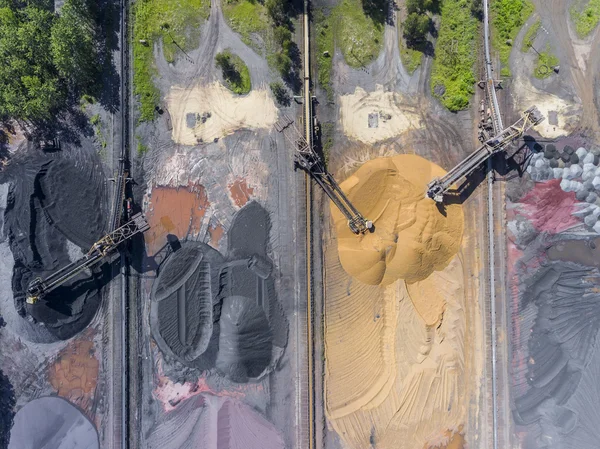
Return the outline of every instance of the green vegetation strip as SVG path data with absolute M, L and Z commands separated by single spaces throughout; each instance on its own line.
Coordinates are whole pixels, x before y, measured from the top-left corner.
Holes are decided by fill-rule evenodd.
M 582 38 L 588 36 L 597 26 L 600 19 L 600 0 L 589 0 L 586 6 L 582 8 L 575 5 L 572 6 L 570 10 L 571 18 L 575 24 L 577 34 Z
M 188 50 L 197 46 L 200 31 L 199 27 L 202 21 L 208 18 L 210 5 L 208 0 L 138 0 L 133 4 L 134 34 L 133 46 L 134 60 L 134 93 L 139 96 L 140 104 L 140 120 L 145 121 L 154 119 L 154 109 L 160 99 L 160 94 L 153 82 L 153 77 L 156 73 L 153 55 L 153 47 L 155 42 L 162 40 L 164 54 L 167 61 L 172 62 L 180 49 Z
M 347 64 L 355 68 L 363 68 L 373 61 L 380 53 L 383 43 L 384 24 L 379 9 L 384 8 L 370 8 L 370 10 L 377 10 L 378 14 L 367 15 L 360 0 L 342 0 L 335 8 L 328 13 L 322 9 L 315 10 L 314 17 L 317 48 L 318 83 L 326 91 L 330 102 L 333 98 L 333 92 L 331 86 L 332 60 L 336 46 L 340 49 Z
M 315 11 L 314 19 L 317 50 L 318 84 L 326 91 L 329 101 L 333 101 L 333 92 L 331 84 L 332 60 L 334 52 L 334 35 L 333 26 L 331 26 L 331 16 L 326 16 L 323 10 L 319 9 Z
M 508 66 L 510 54 L 513 42 L 520 29 L 534 10 L 533 4 L 528 0 L 494 0 L 491 4 L 492 16 L 492 41 L 495 48 L 499 51 L 502 68 L 501 73 L 505 76 L 510 76 L 510 70 Z
M 530 26 L 526 33 L 522 43 L 521 50 L 523 53 L 527 53 L 533 45 L 533 43 L 538 33 L 541 26 L 541 21 L 538 19 L 534 24 Z
M 437 96 L 450 111 L 458 111 L 466 108 L 474 91 L 475 78 L 474 73 L 474 67 L 476 60 L 476 51 L 475 38 L 477 34 L 477 20 L 472 16 L 470 2 L 463 0 L 444 0 L 441 9 L 441 23 L 438 34 L 438 39 L 436 45 L 436 52 L 433 63 L 431 79 L 431 87 L 434 94 L 443 86 L 444 94 Z
M 539 79 L 544 79 L 550 76 L 553 72 L 553 67 L 559 64 L 559 59 L 555 55 L 551 53 L 549 46 L 547 46 L 545 51 L 539 54 L 536 62 L 536 66 L 534 70 L 534 76 Z

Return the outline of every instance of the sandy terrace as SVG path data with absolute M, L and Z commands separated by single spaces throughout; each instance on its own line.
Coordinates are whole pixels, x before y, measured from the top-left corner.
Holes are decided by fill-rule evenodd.
M 367 143 L 372 143 L 396 136 L 408 130 L 421 128 L 422 124 L 415 108 L 406 101 L 399 92 L 385 92 L 382 85 L 378 85 L 374 92 L 367 92 L 358 86 L 353 94 L 344 95 L 340 96 L 340 108 L 341 122 L 344 133 L 353 139 Z
M 178 143 L 186 145 L 195 145 L 200 142 L 208 142 L 232 133 L 237 129 L 246 128 L 271 128 L 277 119 L 277 109 L 269 92 L 264 89 L 253 89 L 248 95 L 242 96 L 235 95 L 218 81 L 208 85 L 200 85 L 190 88 L 185 88 L 176 86 L 172 87 L 166 98 L 167 106 L 171 116 L 173 128 L 173 140 Z M 210 113 L 210 117 L 200 118 L 204 113 Z
M 535 105 L 546 118 L 543 122 L 536 126 L 535 130 L 542 136 L 548 138 L 555 138 L 560 136 L 569 134 L 573 124 L 577 121 L 581 108 L 581 102 L 575 103 L 563 99 L 555 95 L 545 92 L 539 90 L 532 85 L 528 78 L 522 75 L 517 75 L 513 84 L 513 91 L 516 98 L 516 103 L 528 107 Z M 557 123 L 553 125 L 549 119 L 551 112 L 557 112 Z

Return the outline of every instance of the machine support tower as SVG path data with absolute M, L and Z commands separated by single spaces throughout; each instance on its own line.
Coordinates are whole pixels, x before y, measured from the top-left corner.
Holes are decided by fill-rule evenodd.
M 524 112 L 519 120 L 493 137 L 484 142 L 482 146 L 468 156 L 461 162 L 441 178 L 435 178 L 428 184 L 427 189 L 426 196 L 438 202 L 443 202 L 444 196 L 448 191 L 452 185 L 462 178 L 468 176 L 472 173 L 493 155 L 503 150 L 516 139 L 524 134 L 527 130 L 543 121 L 544 117 L 537 108 L 534 106 Z
M 373 223 L 364 217 L 349 200 L 331 174 L 327 171 L 323 162 L 320 157 L 295 126 L 293 120 L 285 114 L 275 124 L 276 131 L 283 133 L 286 129 L 291 129 L 291 134 L 285 133 L 286 137 L 294 147 L 296 151 L 295 156 L 297 165 L 308 173 L 311 177 L 323 190 L 345 217 L 348 221 L 348 225 L 352 232 L 356 234 L 363 234 L 369 231 L 373 228 Z

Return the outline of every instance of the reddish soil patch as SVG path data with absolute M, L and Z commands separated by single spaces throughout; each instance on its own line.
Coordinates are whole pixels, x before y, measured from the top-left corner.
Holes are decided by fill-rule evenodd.
M 197 234 L 201 228 L 203 219 L 209 206 L 205 188 L 201 185 L 191 184 L 185 187 L 176 187 L 156 186 L 152 189 L 148 212 L 145 214 L 151 228 L 145 233 L 145 237 L 148 253 L 151 256 L 167 243 L 166 235 L 172 234 L 182 239 L 189 235 Z
M 218 250 L 220 240 L 224 234 L 224 229 L 221 225 L 217 225 L 214 227 L 210 227 L 208 231 L 210 236 L 210 246 Z
M 89 414 L 97 382 L 99 367 L 99 362 L 95 356 L 94 342 L 90 340 L 77 340 L 72 342 L 59 353 L 54 364 L 50 367 L 49 374 L 49 380 L 52 386 L 57 392 L 57 394 L 73 403 Z
M 530 220 L 536 230 L 541 232 L 558 233 L 570 228 L 580 223 L 578 219 L 572 215 L 575 208 L 576 200 L 574 192 L 564 192 L 560 187 L 560 180 L 557 179 L 542 183 L 536 183 L 534 188 L 522 198 L 520 202 L 523 205 L 522 214 Z
M 233 183 L 228 186 L 231 194 L 231 197 L 235 205 L 241 208 L 248 202 L 252 195 L 254 190 L 253 188 L 247 186 L 246 180 L 238 178 Z

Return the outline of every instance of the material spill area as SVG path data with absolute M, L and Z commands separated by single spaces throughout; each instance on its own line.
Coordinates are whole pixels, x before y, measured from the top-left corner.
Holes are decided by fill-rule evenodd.
M 200 237 L 183 233 L 179 248 L 173 251 L 161 265 L 151 291 L 150 320 L 152 336 L 160 352 L 155 355 L 160 364 L 160 372 L 155 374 L 154 396 L 167 412 L 157 416 L 147 438 L 147 448 L 215 447 L 232 448 L 284 448 L 284 443 L 279 431 L 265 417 L 270 402 L 271 373 L 276 370 L 286 348 L 288 339 L 288 323 L 275 289 L 275 266 L 268 253 L 270 222 L 269 214 L 257 201 L 249 201 L 234 215 L 230 228 L 226 230 L 227 246 L 222 253 L 201 240 L 212 240 L 208 227 Z M 190 191 L 182 189 L 177 194 L 188 200 Z M 154 212 L 160 209 L 157 201 Z
M 180 239 L 190 236 L 194 236 L 200 233 L 209 204 L 205 188 L 201 185 L 191 184 L 179 187 L 159 186 L 153 187 L 147 200 L 149 205 L 146 215 L 150 228 L 144 235 L 148 256 L 154 256 L 162 249 L 167 242 L 167 235 L 173 235 Z
M 325 242 L 326 283 L 325 302 L 325 372 L 326 414 L 330 425 L 346 448 L 397 448 L 462 447 L 469 438 L 466 428 L 471 395 L 475 389 L 475 367 L 469 355 L 474 352 L 466 347 L 473 331 L 467 322 L 467 308 L 464 282 L 465 270 L 461 250 L 464 223 L 462 205 L 450 204 L 443 209 L 425 197 L 426 184 L 445 173 L 440 167 L 416 155 L 401 155 L 368 161 L 340 185 L 349 198 L 366 217 L 374 222 L 375 232 L 359 236 L 352 234 L 345 219 L 332 203 L 330 208 L 336 231 L 333 239 Z
M 600 352 L 597 348 L 598 331 L 600 327 L 600 259 L 597 215 L 594 211 L 596 197 L 591 195 L 595 185 L 589 182 L 589 190 L 585 182 L 594 179 L 598 147 L 586 143 L 574 151 L 564 139 L 544 146 L 523 180 L 511 182 L 508 188 L 507 212 L 509 235 L 509 255 L 511 303 L 511 393 L 514 403 L 512 414 L 515 425 L 514 441 L 522 447 L 534 449 L 575 447 L 585 449 L 598 448 L 600 422 L 598 377 L 600 373 Z M 559 182 L 555 176 L 542 176 L 546 158 L 557 150 L 571 155 L 571 167 L 564 167 L 568 174 Z M 576 165 L 584 159 L 583 170 Z

